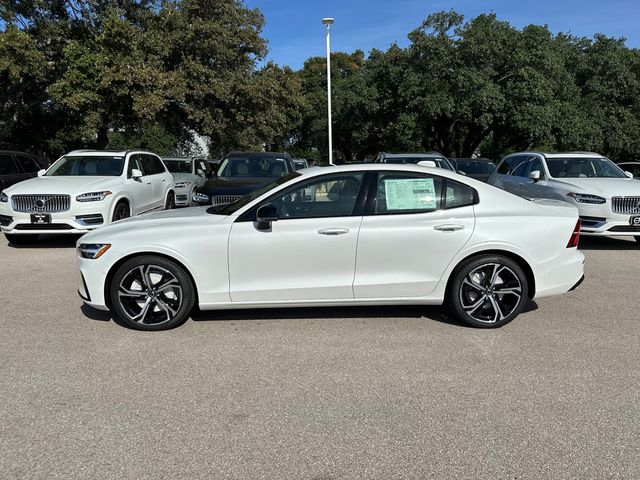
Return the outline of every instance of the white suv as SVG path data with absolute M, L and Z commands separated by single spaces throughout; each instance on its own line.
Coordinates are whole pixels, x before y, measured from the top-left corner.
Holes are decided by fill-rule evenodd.
M 582 225 L 581 234 L 586 235 L 613 236 L 633 236 L 640 244 L 640 182 L 634 181 L 631 173 L 624 171 L 608 159 L 596 153 L 578 152 L 549 154 L 534 152 L 524 152 L 510 155 L 504 158 L 489 178 L 488 183 L 522 197 L 529 198 L 554 198 L 570 202 L 578 208 Z
M 172 173 L 175 180 L 175 192 L 176 206 L 180 207 L 185 206 L 190 206 L 195 192 L 196 188 L 203 186 L 208 178 L 212 177 L 212 171 L 210 165 L 204 158 L 198 157 L 163 157 L 162 159 L 169 171 Z
M 10 242 L 17 244 L 35 240 L 40 233 L 64 233 L 81 234 L 117 220 L 155 210 L 170 209 L 175 206 L 174 179 L 158 156 L 150 152 L 138 151 L 108 151 L 78 150 L 63 156 L 46 170 L 41 170 L 36 178 L 23 181 L 0 192 L 0 228 Z

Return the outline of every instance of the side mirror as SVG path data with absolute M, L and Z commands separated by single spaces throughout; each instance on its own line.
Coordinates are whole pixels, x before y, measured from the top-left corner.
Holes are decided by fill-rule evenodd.
M 276 207 L 272 204 L 267 204 L 258 208 L 256 214 L 257 230 L 270 230 L 272 222 L 279 220 L 278 212 Z
M 138 169 L 132 169 L 131 176 L 131 178 L 135 180 L 139 180 L 143 175 L 141 171 Z
M 419 161 L 418 164 L 419 165 L 427 167 L 437 167 L 436 162 L 431 160 L 422 160 L 424 161 Z
M 46 172 L 46 169 L 42 169 L 38 171 L 37 174 L 38 177 L 43 177 Z
M 458 173 L 464 176 L 467 176 L 466 172 L 465 172 L 461 170 L 459 170 Z
M 541 177 L 541 172 L 537 170 L 530 172 L 529 177 L 529 179 L 533 180 L 535 182 L 539 181 Z
M 625 174 L 628 178 L 633 179 L 634 177 L 633 173 L 632 173 L 628 171 L 624 171 Z

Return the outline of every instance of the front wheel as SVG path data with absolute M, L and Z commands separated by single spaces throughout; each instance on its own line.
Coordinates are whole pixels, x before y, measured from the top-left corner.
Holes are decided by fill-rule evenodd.
M 112 222 L 115 222 L 129 217 L 130 215 L 130 211 L 129 207 L 126 203 L 122 202 L 118 203 L 114 211 L 112 218 Z
M 522 310 L 528 301 L 528 282 L 522 269 L 516 262 L 509 258 L 501 255 L 483 255 L 469 259 L 462 263 L 456 270 L 448 294 L 448 305 L 459 318 L 470 326 L 482 328 L 493 328 L 503 326 L 515 318 Z
M 17 245 L 28 245 L 33 243 L 37 241 L 40 235 L 36 234 L 13 234 L 5 233 L 5 237 L 10 244 Z
M 165 210 L 170 210 L 175 209 L 176 206 L 175 201 L 175 196 L 173 192 L 169 192 L 166 199 L 165 206 Z
M 168 330 L 182 325 L 187 319 L 195 303 L 195 288 L 190 277 L 182 267 L 174 261 L 161 257 L 150 255 L 144 255 L 130 260 L 119 267 L 114 276 L 109 289 L 111 305 L 117 321 L 122 325 L 137 330 L 153 331 Z

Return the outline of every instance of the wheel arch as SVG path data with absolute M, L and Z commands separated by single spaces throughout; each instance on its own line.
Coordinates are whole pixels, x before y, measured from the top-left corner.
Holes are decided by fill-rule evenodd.
M 134 216 L 133 209 L 133 205 L 129 197 L 123 194 L 115 198 L 113 202 L 110 211 L 109 221 L 110 223 L 112 218 L 119 203 L 126 203 L 129 209 L 130 216 Z
M 480 256 L 487 255 L 501 255 L 509 258 L 518 264 L 522 269 L 525 274 L 527 281 L 529 299 L 535 298 L 536 288 L 535 276 L 533 270 L 527 261 L 519 255 L 511 251 L 499 249 L 490 249 L 472 253 L 461 259 L 456 265 L 449 276 L 446 287 L 445 294 L 448 296 L 451 286 L 458 271 L 462 264 L 470 259 Z
M 195 294 L 195 307 L 199 306 L 199 297 L 198 286 L 191 271 L 189 269 L 183 262 L 169 255 L 152 251 L 143 251 L 130 254 L 121 258 L 110 267 L 105 279 L 104 286 L 104 295 L 105 305 L 111 310 L 112 306 L 109 292 L 113 278 L 118 269 L 127 261 L 140 256 L 146 256 L 144 255 L 161 257 L 177 264 L 187 273 L 193 285 Z

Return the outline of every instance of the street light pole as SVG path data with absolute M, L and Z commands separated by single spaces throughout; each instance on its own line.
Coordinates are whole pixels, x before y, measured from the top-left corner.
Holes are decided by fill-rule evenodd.
M 334 22 L 334 18 L 327 17 L 322 19 L 322 23 L 326 26 L 326 38 L 327 60 L 327 90 L 328 100 L 327 104 L 328 112 L 328 137 L 329 159 L 329 165 L 333 165 L 332 144 L 332 118 L 331 95 L 331 77 L 330 54 L 330 27 Z

